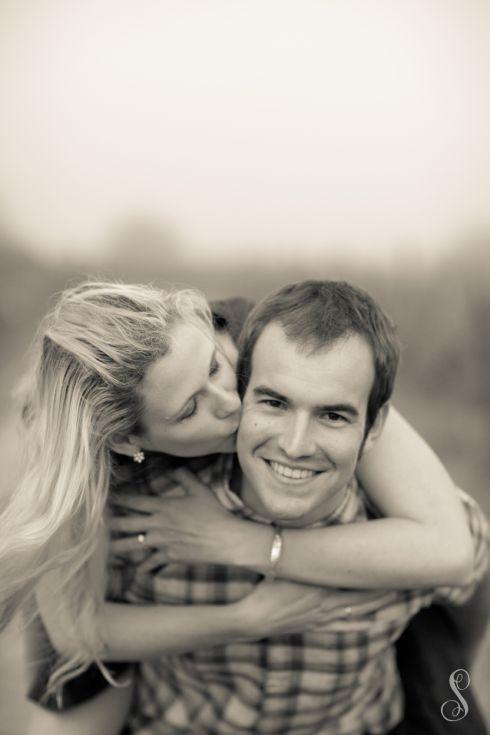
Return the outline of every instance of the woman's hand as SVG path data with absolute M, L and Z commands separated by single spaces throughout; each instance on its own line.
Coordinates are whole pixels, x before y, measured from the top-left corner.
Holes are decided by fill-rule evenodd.
M 150 570 L 152 565 L 175 562 L 195 562 L 213 564 L 229 564 L 237 547 L 237 535 L 253 524 L 237 518 L 222 506 L 208 487 L 187 470 L 179 469 L 174 472 L 175 481 L 187 494 L 179 496 L 166 496 L 116 495 L 112 502 L 135 514 L 110 518 L 110 530 L 132 535 L 111 540 L 111 552 L 122 553 L 141 549 L 141 534 L 144 534 L 144 546 L 156 549 L 156 553 L 148 561 Z
M 235 604 L 246 640 L 256 640 L 274 635 L 307 632 L 321 632 L 345 630 L 363 630 L 373 625 L 374 614 L 396 601 L 396 593 L 379 591 L 343 591 L 278 580 L 269 581 L 265 580 L 256 586 L 250 594 Z

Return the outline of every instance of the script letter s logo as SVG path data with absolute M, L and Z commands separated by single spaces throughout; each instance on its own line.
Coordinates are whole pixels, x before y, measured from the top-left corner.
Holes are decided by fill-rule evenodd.
M 464 669 L 457 669 L 450 675 L 449 684 L 451 689 L 457 697 L 458 701 L 454 700 L 446 700 L 441 707 L 441 714 L 445 720 L 454 722 L 463 719 L 468 713 L 468 704 L 459 691 L 467 689 L 470 683 L 470 674 Z

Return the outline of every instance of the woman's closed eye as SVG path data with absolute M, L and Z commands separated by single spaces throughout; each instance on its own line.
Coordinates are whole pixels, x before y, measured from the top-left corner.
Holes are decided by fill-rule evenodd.
M 178 422 L 181 422 L 191 418 L 197 413 L 199 404 L 199 395 L 195 395 L 189 403 L 184 412 L 184 413 L 179 416 Z M 221 365 L 215 355 L 211 362 L 209 372 L 209 376 L 211 377 L 217 374 L 221 370 Z
M 220 371 L 221 367 L 221 365 L 216 356 L 214 356 L 210 366 L 209 375 L 212 376 L 216 374 Z
M 196 414 L 198 409 L 198 398 L 199 397 L 195 396 L 186 408 L 184 413 L 178 418 L 178 423 L 190 418 Z

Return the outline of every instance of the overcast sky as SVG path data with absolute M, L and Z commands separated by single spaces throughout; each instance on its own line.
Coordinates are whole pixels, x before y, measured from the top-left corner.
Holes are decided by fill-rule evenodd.
M 52 255 L 74 248 L 89 251 L 110 240 L 116 228 L 133 217 L 172 228 L 191 252 L 215 256 L 231 250 L 251 253 L 264 249 L 278 255 L 299 251 L 312 258 L 317 248 L 333 247 L 358 252 L 392 254 L 410 246 L 436 252 L 473 229 L 490 231 L 490 3 L 486 0 L 245 0 L 1 0 L 0 11 L 0 219 L 33 247 Z

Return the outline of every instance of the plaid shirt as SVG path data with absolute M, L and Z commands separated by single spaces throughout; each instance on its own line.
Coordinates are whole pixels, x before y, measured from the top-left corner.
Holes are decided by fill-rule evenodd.
M 360 735 L 364 733 L 386 733 L 401 720 L 403 709 L 402 693 L 396 666 L 393 644 L 416 611 L 436 601 L 462 603 L 468 599 L 485 570 L 487 555 L 487 532 L 484 517 L 475 502 L 465 494 L 461 493 L 475 545 L 474 580 L 466 587 L 400 592 L 396 601 L 371 615 L 367 627 L 361 631 L 348 630 L 337 622 L 330 622 L 322 632 L 277 636 L 251 643 L 234 643 L 209 649 L 164 657 L 142 664 L 137 686 L 136 706 L 130 720 L 131 731 L 138 735 L 237 735 L 242 732 L 257 735 Z M 262 577 L 250 571 L 224 566 L 169 564 L 153 574 L 141 574 L 135 564 L 130 571 L 115 568 L 113 597 L 129 602 L 173 604 L 226 604 L 243 598 Z M 249 511 L 229 488 L 232 458 L 224 455 L 212 466 L 200 471 L 200 477 L 211 487 L 222 504 L 234 513 L 266 522 Z M 365 521 L 368 517 L 364 495 L 353 481 L 348 489 L 341 504 L 334 513 L 315 525 L 322 526 Z M 159 473 L 147 469 L 146 492 L 158 492 Z

